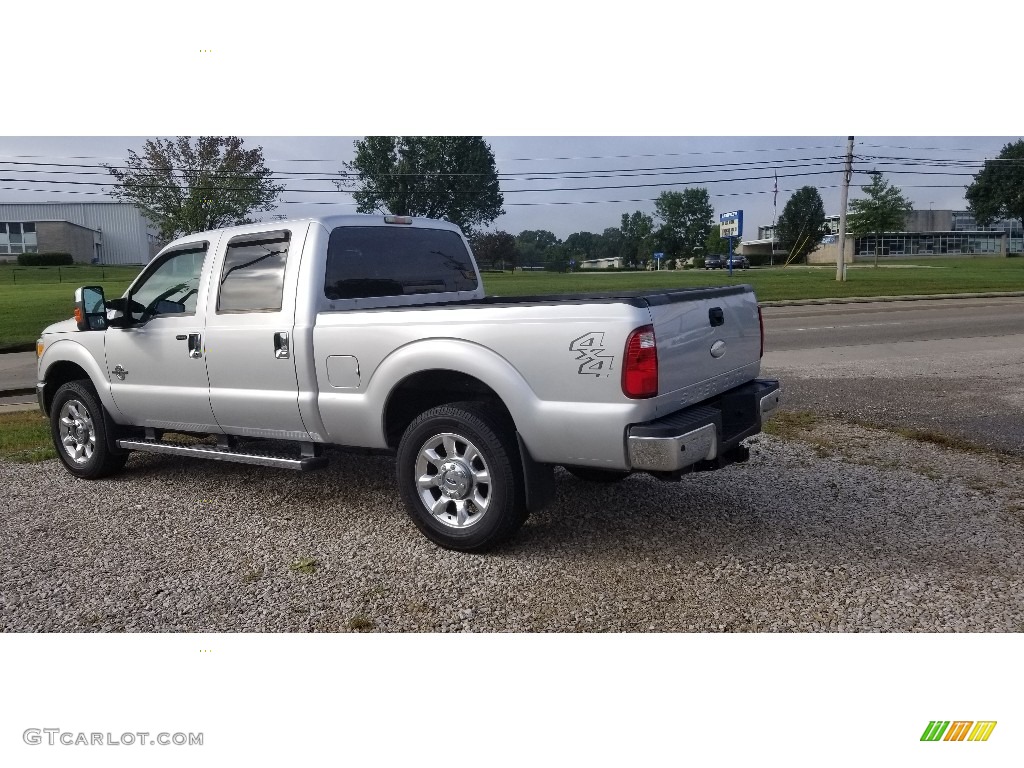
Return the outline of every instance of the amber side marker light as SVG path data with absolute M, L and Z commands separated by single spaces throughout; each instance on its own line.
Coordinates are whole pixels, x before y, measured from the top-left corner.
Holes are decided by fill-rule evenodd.
M 36 350 L 37 358 L 41 357 L 43 353 L 44 349 L 44 342 L 38 341 L 36 345 Z

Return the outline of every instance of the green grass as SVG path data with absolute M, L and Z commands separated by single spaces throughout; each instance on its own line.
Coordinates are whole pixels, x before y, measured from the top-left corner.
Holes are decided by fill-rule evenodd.
M 49 422 L 38 410 L 0 414 L 0 460 L 19 462 L 36 462 L 57 457 L 50 438 Z
M 835 267 L 768 267 L 734 271 L 732 277 L 724 270 L 697 270 L 609 273 L 596 271 L 565 274 L 540 272 L 484 273 L 484 283 L 488 295 L 512 296 L 599 291 L 701 287 L 748 283 L 753 285 L 760 301 L 918 294 L 959 293 L 1024 290 L 1024 259 L 968 258 L 951 260 L 886 261 L 886 265 L 900 265 L 903 269 L 884 266 L 857 265 L 849 269 L 847 282 L 835 281 Z
M 140 267 L 96 267 L 84 265 L 57 268 L 53 267 L 26 268 L 0 264 L 0 352 L 30 350 L 43 328 L 52 323 L 71 318 L 73 310 L 74 289 L 82 285 L 101 285 L 106 295 L 111 298 L 120 296 L 139 272 Z

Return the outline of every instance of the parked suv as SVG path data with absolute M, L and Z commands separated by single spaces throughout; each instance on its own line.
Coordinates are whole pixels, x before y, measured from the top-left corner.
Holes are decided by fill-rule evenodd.
M 723 255 L 709 255 L 705 257 L 704 263 L 704 267 L 706 270 L 711 269 L 716 269 L 725 268 L 727 257 Z

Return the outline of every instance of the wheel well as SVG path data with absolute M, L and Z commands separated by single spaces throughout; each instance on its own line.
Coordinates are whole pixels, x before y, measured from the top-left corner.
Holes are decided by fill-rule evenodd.
M 48 368 L 45 375 L 46 385 L 44 389 L 44 406 L 48 413 L 54 396 L 61 386 L 70 381 L 82 379 L 89 380 L 89 376 L 84 369 L 75 363 L 67 361 L 60 361 Z
M 431 370 L 412 375 L 400 382 L 391 392 L 384 409 L 385 429 L 388 445 L 393 448 L 397 447 L 402 435 L 410 423 L 423 412 L 442 404 L 464 401 L 476 401 L 488 404 L 514 428 L 514 420 L 498 394 L 479 379 L 463 373 L 445 370 Z

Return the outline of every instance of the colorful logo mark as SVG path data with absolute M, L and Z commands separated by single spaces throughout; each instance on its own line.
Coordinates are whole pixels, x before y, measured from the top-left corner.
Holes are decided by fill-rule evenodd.
M 987 741 L 998 721 L 930 721 L 920 740 L 925 741 Z

